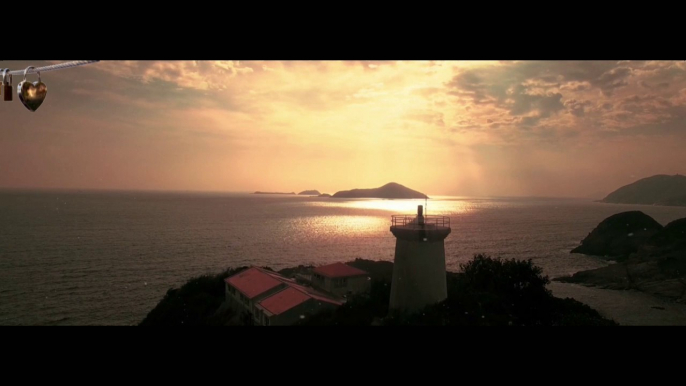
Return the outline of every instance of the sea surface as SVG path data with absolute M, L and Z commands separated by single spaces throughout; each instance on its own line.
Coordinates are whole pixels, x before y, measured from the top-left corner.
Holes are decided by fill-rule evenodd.
M 256 265 L 278 269 L 304 264 L 317 265 L 360 258 L 393 261 L 395 239 L 389 230 L 392 214 L 413 214 L 424 200 L 339 199 L 284 195 L 262 195 L 231 193 L 100 192 L 94 191 L 28 191 L 0 190 L 0 325 L 137 325 L 172 287 L 178 287 L 194 276 L 217 273 L 229 267 Z M 452 231 L 445 242 L 447 269 L 455 272 L 477 252 L 506 258 L 531 259 L 551 278 L 609 264 L 599 258 L 569 253 L 603 218 L 622 211 L 641 210 L 663 224 L 686 216 L 686 208 L 653 206 L 604 204 L 578 199 L 437 197 L 428 200 L 426 214 L 450 216 Z M 624 300 L 633 304 L 641 300 L 625 290 Z M 593 298 L 604 297 L 602 290 L 595 290 Z M 605 302 L 617 304 L 609 294 Z

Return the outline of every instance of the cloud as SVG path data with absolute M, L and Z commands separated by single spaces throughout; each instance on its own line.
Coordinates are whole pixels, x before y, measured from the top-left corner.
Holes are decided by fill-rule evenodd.
M 425 123 L 430 125 L 441 126 L 445 126 L 443 117 L 443 113 L 426 110 L 415 110 L 404 115 L 404 118 Z
M 588 136 L 604 132 L 612 132 L 623 135 L 633 135 L 636 131 L 629 128 L 658 123 L 670 126 L 670 122 L 683 122 L 685 117 L 677 107 L 686 103 L 686 94 L 677 90 L 686 88 L 686 66 L 676 62 L 619 62 L 601 61 L 563 62 L 505 62 L 483 68 L 463 69 L 445 83 L 446 93 L 454 97 L 453 104 L 456 108 L 463 106 L 470 113 L 502 124 L 507 130 L 500 133 L 505 136 L 508 130 L 530 129 L 536 127 L 551 131 L 547 137 L 558 134 L 562 138 L 568 138 L 571 132 Z M 515 117 L 510 121 L 503 121 L 503 114 Z
M 627 79 L 631 74 L 631 69 L 624 67 L 618 67 L 610 70 L 604 73 L 599 77 L 589 81 L 594 85 L 600 88 L 604 94 L 609 95 L 616 89 L 618 88 L 627 86 L 629 84 Z
M 583 117 L 587 109 L 594 105 L 593 103 L 587 100 L 583 101 L 578 101 L 574 99 L 570 99 L 565 101 L 564 105 L 567 110 L 573 115 L 577 117 Z
M 38 115 L 26 115 L 13 104 L 0 104 L 4 120 L 0 130 L 2 159 L 24 165 L 12 178 L 0 176 L 0 186 L 42 184 L 73 186 L 125 187 L 259 190 L 255 185 L 265 178 L 284 189 L 297 190 L 296 182 L 330 191 L 369 184 L 391 176 L 411 185 L 426 185 L 438 193 L 458 193 L 476 187 L 472 193 L 546 193 L 583 192 L 585 182 L 570 183 L 582 173 L 594 172 L 594 184 L 614 183 L 614 174 L 633 168 L 642 173 L 670 167 L 667 162 L 686 164 L 686 155 L 677 154 L 676 145 L 686 140 L 686 63 L 658 61 L 569 61 L 521 62 L 400 61 L 396 62 L 280 61 L 105 61 L 83 68 L 41 74 L 51 92 Z M 9 63 L 13 69 L 41 63 Z
M 101 70 L 117 76 L 146 83 L 157 81 L 168 82 L 183 88 L 206 90 L 225 90 L 233 77 L 254 73 L 254 68 L 242 64 L 238 61 L 116 61 L 104 61 L 97 64 L 97 68 Z

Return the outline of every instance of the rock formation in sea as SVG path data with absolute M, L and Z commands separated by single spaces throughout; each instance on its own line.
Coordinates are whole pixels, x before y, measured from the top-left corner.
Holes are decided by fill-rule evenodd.
M 661 224 L 642 212 L 638 211 L 629 211 L 616 214 L 609 217 L 602 221 L 581 243 L 581 245 L 573 249 L 570 253 L 577 253 L 607 257 L 613 257 L 626 256 L 637 251 L 638 247 L 663 228 Z
M 578 272 L 571 276 L 552 279 L 561 282 L 575 283 L 609 289 L 624 290 L 632 289 L 686 303 L 686 218 L 675 220 L 664 226 L 654 226 L 657 222 L 641 212 L 624 212 L 605 219 L 585 240 L 590 240 L 588 246 L 582 245 L 584 251 L 599 251 L 607 255 L 611 253 L 618 263 L 591 270 Z M 624 227 L 639 228 L 638 237 L 631 238 L 622 236 L 626 232 Z M 641 223 L 644 228 L 642 234 L 640 230 Z M 634 224 L 634 226 L 623 224 L 624 223 Z M 579 252 L 578 247 L 574 251 Z

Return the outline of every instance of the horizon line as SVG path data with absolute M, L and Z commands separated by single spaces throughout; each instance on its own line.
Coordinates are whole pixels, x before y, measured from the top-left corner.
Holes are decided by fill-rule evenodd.
M 58 191 L 65 192 L 94 192 L 149 193 L 180 193 L 213 194 L 254 194 L 255 191 L 204 190 L 159 189 L 121 188 L 77 188 L 55 187 L 8 187 L 0 186 L 0 191 L 17 191 L 40 192 L 54 192 Z M 530 195 L 475 195 L 453 194 L 433 194 L 425 193 L 431 201 L 435 197 L 472 198 L 530 198 L 553 199 L 580 199 L 595 200 L 602 199 L 602 197 L 595 198 L 586 196 L 552 196 Z M 294 194 L 286 193 L 282 195 L 293 196 L 301 196 L 297 193 Z M 415 200 L 424 200 L 422 197 Z M 302 195 L 308 197 L 313 197 L 311 196 Z

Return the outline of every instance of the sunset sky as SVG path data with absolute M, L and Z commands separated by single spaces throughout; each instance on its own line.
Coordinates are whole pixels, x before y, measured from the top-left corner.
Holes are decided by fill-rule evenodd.
M 24 77 L 14 76 L 14 101 L 0 101 L 0 188 L 74 188 L 213 191 L 299 191 L 311 188 L 330 193 L 345 189 L 377 187 L 392 181 L 432 195 L 601 197 L 622 185 L 654 174 L 686 174 L 686 62 L 567 61 L 527 62 L 444 62 L 422 61 L 384 62 L 352 61 L 342 62 L 130 61 L 105 61 L 91 65 L 40 74 L 49 91 L 44 104 L 32 114 L 18 100 L 15 87 Z M 56 62 L 1 61 L 0 66 L 14 70 Z

